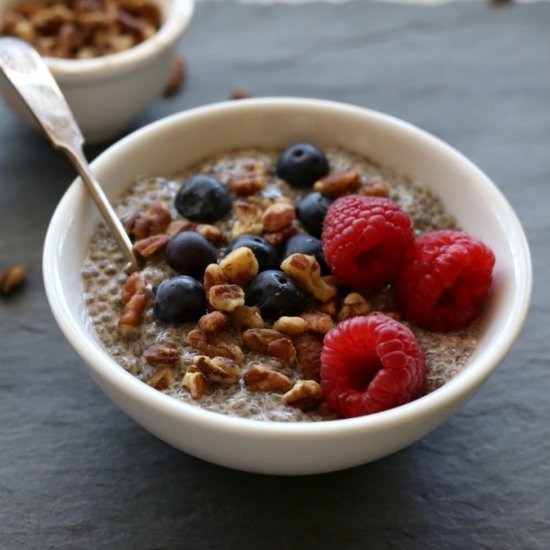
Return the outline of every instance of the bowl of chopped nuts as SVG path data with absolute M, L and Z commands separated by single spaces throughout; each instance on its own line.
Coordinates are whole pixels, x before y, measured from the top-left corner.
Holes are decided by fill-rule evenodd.
M 529 305 L 532 281 L 529 248 L 519 220 L 496 186 L 472 162 L 435 137 L 394 117 L 348 105 L 311 99 L 269 98 L 209 105 L 166 118 L 131 134 L 107 150 L 92 164 L 142 260 L 140 271 L 127 274 L 124 259 L 78 180 L 67 190 L 50 223 L 44 247 L 43 268 L 47 296 L 58 325 L 107 395 L 145 429 L 181 450 L 217 464 L 253 472 L 294 475 L 327 472 L 367 463 L 403 448 L 442 424 L 466 403 L 501 362 L 521 330 Z
M 29 41 L 44 57 L 49 68 L 65 96 L 88 143 L 105 140 L 119 135 L 156 98 L 160 95 L 167 84 L 176 60 L 176 47 L 191 20 L 195 0 L 70 0 L 62 1 L 8 0 L 0 4 L 0 35 L 13 36 Z M 8 104 L 27 121 L 33 121 L 27 110 L 0 72 L 0 89 Z

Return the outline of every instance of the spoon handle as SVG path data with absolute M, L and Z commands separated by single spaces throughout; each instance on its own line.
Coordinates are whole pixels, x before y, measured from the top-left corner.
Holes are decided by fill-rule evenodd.
M 54 146 L 66 154 L 76 169 L 95 203 L 130 265 L 130 270 L 139 270 L 139 263 L 134 254 L 132 244 L 128 236 L 99 183 L 89 168 L 83 150 L 84 138 L 62 93 L 46 65 L 35 49 L 23 41 L 9 37 L 1 37 L 0 42 L 0 68 L 23 100 Z

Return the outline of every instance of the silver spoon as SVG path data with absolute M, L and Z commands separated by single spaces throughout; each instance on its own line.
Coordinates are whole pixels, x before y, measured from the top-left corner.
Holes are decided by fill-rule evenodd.
M 84 138 L 64 97 L 47 66 L 34 48 L 21 40 L 3 36 L 0 40 L 0 68 L 23 100 L 54 146 L 66 154 L 76 169 L 109 228 L 117 241 L 125 257 L 130 264 L 129 269 L 134 271 L 139 269 L 139 263 L 134 253 L 132 244 L 101 186 L 91 171 L 82 149 Z

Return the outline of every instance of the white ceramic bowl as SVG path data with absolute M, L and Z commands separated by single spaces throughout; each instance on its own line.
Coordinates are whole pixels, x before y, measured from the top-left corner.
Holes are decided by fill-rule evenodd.
M 404 406 L 370 416 L 319 423 L 272 423 L 223 416 L 180 402 L 149 387 L 124 370 L 105 351 L 86 323 L 80 270 L 87 243 L 100 217 L 78 179 L 64 195 L 51 221 L 45 242 L 43 267 L 47 296 L 58 324 L 107 395 L 144 428 L 177 448 L 209 461 L 237 469 L 274 474 L 308 474 L 338 470 L 372 461 L 405 447 L 446 421 L 474 394 L 502 360 L 519 333 L 529 305 L 532 277 L 529 248 L 521 226 L 509 204 L 491 181 L 465 157 L 440 140 L 400 120 L 365 109 L 325 101 L 281 98 L 249 100 L 207 106 L 173 116 L 142 128 L 111 147 L 92 164 L 111 200 L 119 196 L 136 176 L 170 175 L 210 154 L 238 147 L 284 147 L 299 141 L 334 144 L 355 151 L 424 183 L 438 194 L 449 211 L 457 217 L 463 229 L 482 239 L 494 250 L 497 260 L 494 275 L 494 291 L 483 316 L 482 337 L 467 367 L 441 389 Z
M 156 0 L 160 7 L 163 21 L 160 29 L 153 37 L 130 49 L 119 53 L 91 59 L 73 60 L 50 57 L 44 59 L 63 93 L 88 143 L 99 142 L 119 135 L 155 99 L 161 94 L 168 81 L 174 62 L 177 44 L 190 22 L 194 7 L 194 0 Z M 0 90 L 10 107 L 24 119 L 34 124 L 33 118 L 0 71 Z M 27 0 L 1 0 L 0 5 L 0 22 L 5 12 Z

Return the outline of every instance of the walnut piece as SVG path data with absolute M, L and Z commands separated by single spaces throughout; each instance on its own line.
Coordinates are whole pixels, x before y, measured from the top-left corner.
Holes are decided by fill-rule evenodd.
M 148 301 L 146 284 L 141 273 L 135 271 L 128 279 L 122 289 L 121 296 L 124 306 L 118 325 L 120 332 L 123 337 L 130 338 L 136 336 L 139 330 Z
M 370 313 L 372 308 L 368 300 L 358 293 L 352 292 L 347 295 L 344 299 L 340 310 L 337 316 L 338 321 L 342 321 L 352 317 L 366 315 Z
M 315 257 L 299 253 L 295 253 L 286 258 L 281 264 L 281 269 L 288 275 L 295 279 L 310 293 L 321 302 L 327 302 L 336 296 L 337 292 L 337 288 L 324 280 L 321 276 L 321 271 L 319 263 Z
M 361 182 L 361 177 L 358 171 L 354 170 L 347 170 L 349 171 L 335 172 L 330 174 L 318 181 L 314 185 L 314 190 L 329 196 L 336 197 L 356 190 L 359 186 Z
M 235 329 L 239 330 L 254 329 L 260 329 L 264 328 L 264 322 L 259 308 L 254 306 L 254 307 L 243 305 L 244 306 L 239 306 L 230 314 L 232 323 Z
M 256 257 L 250 248 L 244 247 L 240 247 L 230 252 L 219 264 L 222 269 L 225 276 L 230 282 L 241 286 L 245 285 L 254 279 L 258 273 L 259 267 Z
M 297 354 L 303 378 L 320 381 L 321 354 L 323 347 L 323 340 L 321 336 L 313 333 L 306 332 L 292 338 Z
M 194 372 L 189 368 L 185 374 L 182 381 L 181 386 L 187 390 L 188 390 L 193 400 L 197 400 L 201 399 L 204 395 L 206 393 L 210 390 L 210 386 L 204 376 L 201 372 Z
M 221 331 L 217 332 L 206 332 L 199 329 L 194 329 L 188 333 L 187 338 L 189 345 L 199 351 L 204 355 L 211 357 L 222 356 L 233 360 L 238 363 L 242 363 L 244 359 L 244 354 L 237 342 L 229 333 Z
M 167 208 L 160 203 L 154 203 L 146 209 L 146 210 L 131 217 L 124 225 L 128 234 L 136 240 L 140 240 L 153 235 L 165 232 L 172 220 L 170 212 Z
M 296 316 L 282 316 L 274 323 L 273 328 L 276 330 L 286 334 L 295 335 L 303 333 L 306 329 L 306 321 L 302 317 Z
M 262 366 L 256 365 L 248 369 L 245 373 L 243 377 L 246 387 L 252 391 L 267 392 L 269 391 L 281 393 L 285 392 L 292 387 L 292 382 L 288 377 L 280 373 Z
M 295 407 L 305 411 L 313 408 L 320 403 L 322 396 L 320 384 L 313 380 L 298 380 L 295 384 L 288 392 L 283 395 L 283 400 L 287 405 Z
M 296 351 L 291 340 L 285 337 L 285 335 L 276 330 L 270 329 L 248 329 L 243 334 L 243 340 L 248 347 L 253 351 L 269 355 L 289 364 L 293 362 L 296 358 Z
M 263 228 L 261 221 L 262 211 L 261 207 L 246 201 L 236 201 L 234 204 L 233 209 L 237 218 L 232 227 L 232 238 L 236 238 L 243 234 L 261 235 Z
M 160 391 L 165 390 L 175 383 L 175 379 L 171 368 L 163 368 L 163 369 L 154 374 L 147 382 L 148 385 Z
M 24 283 L 27 272 L 27 266 L 20 264 L 11 266 L 0 272 L 0 294 L 8 294 L 13 291 Z
M 148 258 L 164 250 L 170 239 L 170 237 L 166 234 L 157 234 L 152 236 L 141 239 L 135 242 L 133 247 L 143 258 Z
M 198 367 L 199 370 L 208 382 L 217 383 L 224 385 L 228 385 L 233 384 L 239 381 L 241 376 L 241 370 L 238 364 L 234 361 L 225 357 L 219 356 L 211 358 L 211 357 L 199 355 L 194 358 L 194 365 Z
M 270 233 L 277 232 L 290 225 L 295 219 L 295 207 L 285 202 L 275 202 L 266 209 L 261 218 L 264 231 Z
M 224 285 L 216 285 L 210 288 L 208 292 L 208 300 L 214 309 L 225 312 L 230 312 L 235 310 L 239 306 L 244 305 L 245 296 L 244 291 L 240 286 L 233 284 L 226 284 Z
M 228 327 L 230 319 L 223 313 L 219 311 L 214 311 L 204 315 L 198 320 L 197 324 L 200 329 L 207 332 L 215 332 L 219 331 L 224 330 Z
M 143 355 L 148 364 L 157 368 L 173 367 L 179 363 L 180 359 L 180 355 L 177 349 L 162 345 L 150 345 L 145 351 Z

